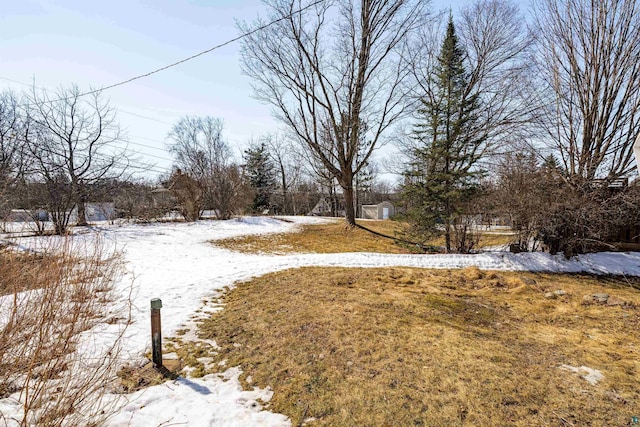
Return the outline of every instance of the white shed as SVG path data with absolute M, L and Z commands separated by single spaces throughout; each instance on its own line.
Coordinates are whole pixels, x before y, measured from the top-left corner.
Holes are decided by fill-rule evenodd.
M 94 203 L 85 203 L 85 212 L 86 220 L 90 222 L 103 221 L 110 221 L 116 219 L 116 212 L 114 202 L 96 202 Z M 77 207 L 74 207 L 69 216 L 70 223 L 75 223 L 78 219 Z
M 375 205 L 363 205 L 361 208 L 361 219 L 374 219 L 383 220 L 388 219 L 393 217 L 395 213 L 395 209 L 393 204 L 388 201 L 385 201 Z

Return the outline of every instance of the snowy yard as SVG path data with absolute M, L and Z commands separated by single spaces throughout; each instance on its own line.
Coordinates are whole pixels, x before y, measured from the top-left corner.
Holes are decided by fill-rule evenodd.
M 320 222 L 326 220 L 312 217 L 287 217 L 288 222 L 259 217 L 233 220 L 141 225 L 106 225 L 95 231 L 114 248 L 123 252 L 126 271 L 117 284 L 122 300 L 113 303 L 115 311 L 127 302 L 132 289 L 133 321 L 127 330 L 124 345 L 128 361 L 134 364 L 143 362 L 145 352 L 149 351 L 149 306 L 151 298 L 162 298 L 162 327 L 164 336 L 173 336 L 178 330 L 187 329 L 193 334 L 196 319 L 221 308 L 214 303 L 215 298 L 238 281 L 284 269 L 307 266 L 369 267 L 402 266 L 425 268 L 457 268 L 475 265 L 484 270 L 522 270 L 556 272 L 582 272 L 640 276 L 640 253 L 606 253 L 582 256 L 570 260 L 542 253 L 527 253 L 487 252 L 475 255 L 391 255 L 366 253 L 269 255 L 241 254 L 216 247 L 209 241 L 249 234 L 280 233 L 294 230 L 298 224 Z M 109 420 L 109 426 L 132 426 L 175 425 L 204 426 L 291 425 L 287 417 L 262 410 L 256 400 L 268 401 L 271 390 L 243 391 L 238 380 L 239 368 L 230 368 L 224 376 L 208 375 L 202 378 L 180 378 L 124 396 L 113 396 L 114 399 L 126 399 L 117 415 Z M 105 324 L 98 330 L 93 330 L 87 340 L 98 346 L 111 340 L 118 326 Z M 0 411 L 6 420 L 19 413 L 14 396 L 0 400 Z M 21 238 L 16 241 L 24 247 L 35 246 L 35 238 Z M 92 238 L 93 232 L 77 235 L 77 239 Z

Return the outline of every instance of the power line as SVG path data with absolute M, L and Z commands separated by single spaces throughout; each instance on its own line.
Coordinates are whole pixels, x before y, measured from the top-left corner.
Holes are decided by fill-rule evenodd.
M 147 141 L 156 142 L 163 144 L 165 144 L 168 142 L 165 140 L 160 140 L 146 137 L 138 136 L 132 136 L 138 139 L 147 140 Z
M 153 172 L 159 174 L 164 174 L 168 172 L 170 173 L 172 170 L 171 168 L 155 167 L 158 165 L 146 163 L 133 159 L 134 160 L 126 159 L 126 161 L 116 159 L 111 155 L 104 153 L 97 153 L 94 157 L 99 160 L 110 162 L 114 166 L 125 168 L 129 168 L 147 172 Z
M 169 125 L 169 126 L 173 126 L 173 123 L 154 118 L 124 110 L 120 109 L 117 109 L 118 111 L 129 115 L 134 116 L 156 122 Z
M 19 81 L 12 79 L 6 77 L 0 76 L 0 79 L 3 80 L 11 82 L 25 86 L 31 86 L 33 85 L 20 81 Z
M 323 2 L 325 0 L 318 0 L 287 15 L 271 21 L 250 31 L 244 33 L 234 38 L 185 58 L 170 64 L 140 75 L 135 76 L 126 80 L 97 89 L 82 93 L 78 96 L 84 96 L 93 94 L 127 84 L 140 79 L 148 77 L 152 75 L 166 70 L 199 57 L 235 42 L 265 29 L 277 23 L 290 18 L 291 17 Z
M 120 113 L 126 114 L 137 117 L 156 122 L 169 125 L 169 126 L 173 126 L 173 123 L 168 122 L 160 119 L 155 118 L 125 110 L 116 107 L 116 110 Z M 18 84 L 23 86 L 32 87 L 42 90 L 46 92 L 50 92 L 52 91 L 43 87 L 12 79 L 0 75 L 0 80 L 3 80 Z
M 99 93 L 100 92 L 118 87 L 132 82 L 161 72 L 179 65 L 192 60 L 242 39 L 261 31 L 277 23 L 290 18 L 295 15 L 315 6 L 323 2 L 325 0 L 316 0 L 316 1 L 289 14 L 273 20 L 263 25 L 257 27 L 250 31 L 243 33 L 236 37 L 195 54 L 149 72 L 135 76 L 125 80 L 97 89 L 91 90 L 78 94 L 77 97 L 81 97 Z M 46 101 L 51 103 L 66 100 L 69 98 L 62 98 L 58 99 Z
M 315 6 L 323 2 L 325 0 L 316 0 L 316 1 L 289 14 L 273 20 L 250 31 L 243 33 L 236 37 L 190 56 L 146 73 L 135 76 L 130 78 L 98 89 L 92 90 L 78 94 L 77 97 L 81 97 L 99 93 L 105 90 L 112 89 L 161 72 L 192 60 L 261 31 L 277 23 L 290 18 L 295 15 Z M 123 110 L 119 110 L 125 113 L 150 120 L 171 125 L 171 124 L 163 121 Z M 0 77 L 0 79 L 27 86 L 32 86 L 26 83 L 4 77 Z M 50 103 L 67 100 L 69 98 L 60 98 L 58 99 L 45 101 Z M 173 161 L 159 156 L 149 155 L 151 157 L 155 157 L 164 160 Z M 135 145 L 145 146 L 143 144 L 137 143 L 131 143 Z M 156 148 L 150 146 L 146 148 Z M 144 154 L 136 152 L 136 154 Z
M 132 154 L 136 154 L 144 156 L 152 157 L 158 159 L 166 161 L 172 162 L 175 160 L 164 157 L 156 155 L 146 153 L 142 153 L 138 151 L 130 150 L 128 151 Z M 130 142 L 131 144 L 135 145 L 139 145 L 141 144 L 136 144 L 132 142 Z
M 156 150 L 161 151 L 166 153 L 168 151 L 164 148 L 162 148 L 137 142 L 134 142 L 128 139 L 124 139 L 123 142 L 138 146 Z M 147 138 L 140 137 L 138 136 L 132 136 L 134 135 L 130 136 L 137 139 L 149 139 Z M 154 141 L 156 140 L 151 140 Z M 159 142 L 161 141 L 156 141 Z
M 164 148 L 153 146 L 132 141 L 128 139 L 126 139 L 121 141 L 121 142 L 142 147 L 161 151 L 165 152 L 168 151 Z M 125 113 L 150 120 L 156 121 L 162 123 L 171 124 L 166 122 L 142 115 L 125 111 L 125 110 L 118 109 L 116 110 L 122 113 Z M 145 155 L 156 158 L 162 160 L 173 162 L 173 159 L 169 159 L 165 157 L 133 151 L 130 151 L 133 153 L 145 156 Z M 0 79 L 12 82 L 18 84 L 26 86 L 31 86 L 27 83 L 4 77 L 0 75 Z M 131 137 L 138 139 L 143 139 L 154 142 L 158 142 L 162 144 L 166 142 L 154 139 L 139 136 L 131 135 Z M 37 86 L 32 86 L 40 89 L 46 92 L 51 92 L 50 90 L 43 87 Z

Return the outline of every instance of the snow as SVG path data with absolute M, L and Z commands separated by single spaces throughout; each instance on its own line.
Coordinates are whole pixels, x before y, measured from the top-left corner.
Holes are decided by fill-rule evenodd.
M 592 385 L 596 385 L 596 384 L 604 379 L 604 376 L 601 371 L 585 366 L 575 367 L 568 365 L 564 364 L 559 366 L 560 369 L 567 370 L 576 374 L 577 374 L 588 382 Z
M 528 253 L 488 252 L 471 255 L 402 255 L 367 253 L 267 255 L 237 253 L 215 246 L 215 240 L 242 235 L 291 232 L 301 224 L 321 223 L 329 220 L 315 217 L 283 217 L 284 221 L 265 217 L 248 217 L 227 221 L 202 221 L 194 223 L 171 223 L 140 225 L 130 224 L 104 225 L 73 237 L 77 239 L 92 239 L 99 236 L 114 249 L 122 252 L 126 270 L 115 285 L 122 299 L 113 303 L 114 314 L 132 298 L 132 321 L 124 339 L 125 357 L 134 364 L 139 363 L 150 346 L 149 317 L 150 299 L 162 298 L 162 328 L 164 337 L 174 335 L 177 330 L 187 328 L 193 334 L 197 318 L 222 309 L 214 300 L 235 283 L 271 272 L 304 266 L 375 267 L 403 266 L 425 268 L 460 268 L 470 266 L 491 270 L 518 270 L 627 275 L 640 276 L 640 253 L 604 253 L 585 255 L 568 260 L 561 255 L 554 256 L 544 253 Z M 126 396 L 127 401 L 120 412 L 107 423 L 111 426 L 187 425 L 192 426 L 286 426 L 291 424 L 285 416 L 265 411 L 257 401 L 267 402 L 272 391 L 258 389 L 243 391 L 238 380 L 240 369 L 231 366 L 224 376 L 210 375 L 198 379 L 184 378 L 148 388 Z M 120 326 L 104 324 L 90 332 L 86 338 L 93 348 L 108 345 L 118 333 Z M 0 414 L 10 418 L 20 411 L 12 399 L 2 399 L 0 403 Z M 19 247 L 30 248 L 38 245 L 38 238 L 12 238 Z M 0 235 L 0 239 L 11 237 Z
M 178 380 L 142 390 L 129 396 L 130 403 L 123 408 L 116 418 L 111 420 L 109 425 L 118 426 L 139 425 L 144 426 L 165 425 L 212 426 L 290 426 L 287 417 L 262 410 L 257 400 L 268 401 L 273 394 L 271 390 L 261 390 L 256 388 L 252 391 L 243 391 L 238 379 L 241 372 L 238 367 L 227 370 L 223 376 L 210 375 L 197 379 L 179 377 Z

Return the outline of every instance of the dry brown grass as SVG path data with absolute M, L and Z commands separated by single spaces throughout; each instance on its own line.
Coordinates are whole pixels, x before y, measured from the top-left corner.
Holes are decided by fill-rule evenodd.
M 271 386 L 275 392 L 268 409 L 288 415 L 296 426 L 313 417 L 311 425 L 440 426 L 581 426 L 628 425 L 632 415 L 640 415 L 639 359 L 640 291 L 621 280 L 586 276 L 493 272 L 483 272 L 475 268 L 459 270 L 305 268 L 270 274 L 239 285 L 224 298 L 225 308 L 200 325 L 201 339 L 215 339 L 220 347 L 210 369 L 219 369 L 216 362 L 227 360 L 226 366 L 242 366 L 244 386 Z M 600 369 L 606 378 L 593 386 L 575 374 L 558 368 L 563 364 Z M 602 291 L 627 305 L 583 305 L 583 296 Z M 555 299 L 544 298 L 544 293 L 560 289 L 569 293 Z
M 160 384 L 168 380 L 175 380 L 178 376 L 176 372 L 180 371 L 184 367 L 181 360 L 165 359 L 161 368 L 156 368 L 151 361 L 141 366 L 137 366 L 126 365 L 121 367 L 117 374 L 118 379 L 115 388 L 116 391 L 122 393 L 131 393 L 142 389 L 148 387 Z
M 348 228 L 342 220 L 336 220 L 326 224 L 302 225 L 299 232 L 262 235 L 245 236 L 214 241 L 214 244 L 228 249 L 246 253 L 262 253 L 279 254 L 302 253 L 331 253 L 354 252 L 401 253 L 408 253 L 408 250 L 395 244 L 393 240 L 375 235 L 359 228 Z M 400 224 L 393 221 L 366 221 L 361 223 L 375 231 L 392 236 Z
M 480 238 L 479 245 L 480 248 L 494 246 L 503 245 L 507 245 L 513 242 L 514 238 L 513 234 L 507 233 L 503 234 L 495 233 L 482 233 Z
M 214 241 L 215 245 L 228 249 L 245 253 L 289 254 L 293 253 L 333 253 L 356 252 L 393 253 L 411 253 L 411 247 L 406 245 L 399 245 L 392 239 L 379 236 L 359 228 L 348 228 L 343 221 L 337 219 L 329 223 L 300 226 L 299 231 L 294 233 L 286 233 L 244 236 Z M 357 223 L 373 231 L 387 236 L 394 237 L 407 227 L 406 223 L 391 220 L 371 221 L 358 220 Z M 483 234 L 480 241 L 480 247 L 508 244 L 512 237 L 508 235 L 490 234 Z M 444 246 L 444 236 L 427 243 L 436 246 Z
M 503 234 L 487 232 L 488 233 L 480 233 L 480 237 L 478 243 L 478 248 L 482 249 L 487 247 L 505 245 L 512 243 L 514 236 L 508 232 Z M 444 235 L 439 237 L 431 240 L 427 244 L 439 247 L 443 247 L 445 244 L 445 239 Z

